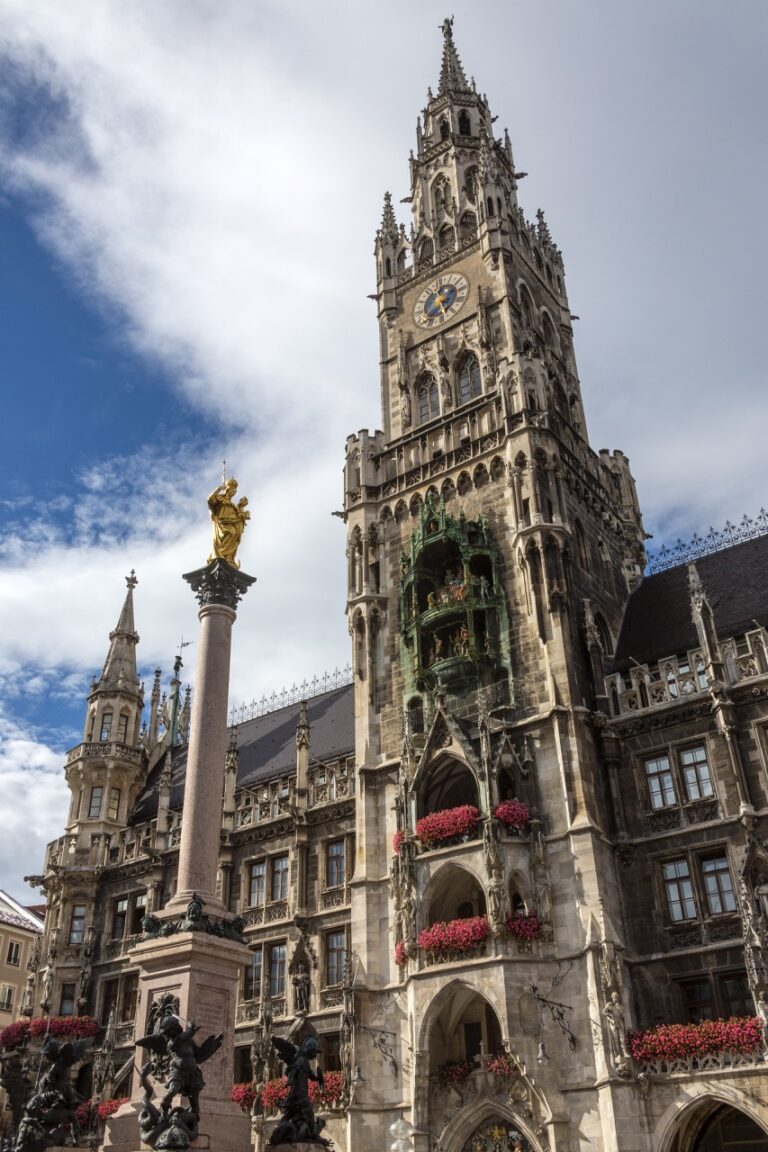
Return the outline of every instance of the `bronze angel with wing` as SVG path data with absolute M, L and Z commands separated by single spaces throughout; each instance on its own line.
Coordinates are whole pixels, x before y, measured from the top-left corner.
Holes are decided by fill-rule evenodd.
M 307 1037 L 300 1046 L 280 1037 L 272 1036 L 272 1043 L 286 1066 L 286 1076 L 289 1092 L 282 1106 L 282 1116 L 271 1136 L 270 1145 L 314 1142 L 326 1147 L 331 1147 L 331 1141 L 322 1137 L 320 1133 L 325 1124 L 324 1120 L 316 1118 L 309 1097 L 309 1081 L 314 1081 L 323 1087 L 324 1079 L 320 1068 L 314 1073 L 310 1064 L 318 1056 L 319 1046 L 315 1037 Z
M 199 1066 L 217 1052 L 223 1040 L 223 1034 L 212 1035 L 200 1044 L 195 1043 L 194 1036 L 199 1027 L 191 1021 L 185 1028 L 178 1016 L 167 1014 L 161 1018 L 156 1031 L 136 1041 L 136 1046 L 147 1049 L 159 1058 L 157 1068 L 165 1073 L 165 1093 L 160 1102 L 161 1112 L 168 1114 L 175 1096 L 186 1096 L 195 1118 L 199 1121 L 199 1098 L 204 1082 Z

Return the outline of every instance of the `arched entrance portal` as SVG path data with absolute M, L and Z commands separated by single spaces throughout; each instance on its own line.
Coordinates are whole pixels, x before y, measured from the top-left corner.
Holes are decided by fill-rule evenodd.
M 742 1112 L 730 1106 L 722 1105 L 704 1123 L 697 1137 L 691 1146 L 691 1152 L 764 1152 L 768 1147 L 768 1136 L 760 1126 Z
M 464 1145 L 462 1152 L 534 1152 L 533 1147 L 518 1127 L 513 1123 L 499 1117 L 494 1117 L 483 1122 L 480 1126 L 469 1138 Z

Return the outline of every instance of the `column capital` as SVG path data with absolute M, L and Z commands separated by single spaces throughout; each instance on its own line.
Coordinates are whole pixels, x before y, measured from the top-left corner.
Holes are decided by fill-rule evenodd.
M 257 582 L 255 578 L 235 568 L 225 561 L 216 558 L 204 567 L 183 575 L 183 579 L 190 585 L 197 598 L 201 608 L 213 605 L 219 605 L 235 611 L 238 604 L 253 583 Z

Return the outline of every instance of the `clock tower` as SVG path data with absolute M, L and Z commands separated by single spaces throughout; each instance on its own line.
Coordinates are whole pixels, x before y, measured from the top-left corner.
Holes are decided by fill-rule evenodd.
M 603 743 L 604 662 L 613 650 L 627 596 L 642 575 L 644 530 L 628 460 L 621 452 L 593 451 L 588 441 L 562 257 L 540 210 L 530 223 L 517 201 L 519 180 L 508 132 L 498 135 L 487 97 L 467 78 L 446 19 L 439 81 L 417 123 L 416 150 L 410 154 L 410 227 L 399 224 L 388 192 L 375 244 L 383 429 L 348 437 L 345 472 L 349 628 L 352 635 L 357 753 L 360 775 L 352 927 L 359 1020 L 392 1005 L 388 1025 L 410 1071 L 403 1082 L 394 1073 L 361 1091 L 361 1108 L 393 1108 L 406 1092 L 416 1126 L 437 1135 L 450 1123 L 429 1086 L 441 1066 L 507 1047 L 522 1063 L 535 1061 L 537 1005 L 529 989 L 581 947 L 585 950 L 571 977 L 574 1015 L 591 1013 L 584 990 L 599 980 L 586 943 L 597 934 L 608 947 L 620 932 L 613 855 L 605 846 L 620 800 Z M 448 1012 L 446 990 L 460 974 L 427 947 L 425 931 L 475 918 L 490 934 L 474 956 L 470 981 L 477 990 Z M 550 1110 L 559 1108 L 562 1078 L 577 1074 L 569 1048 L 551 1071 Z M 522 948 L 505 927 L 514 916 L 534 917 L 537 933 Z M 593 1051 L 578 1054 L 598 1071 L 606 1059 L 593 1028 Z M 500 818 L 514 800 L 528 816 L 516 829 Z M 436 840 L 424 833 L 430 823 L 443 829 Z M 598 928 L 585 908 L 603 909 Z M 449 1132 L 440 1147 L 454 1148 Z

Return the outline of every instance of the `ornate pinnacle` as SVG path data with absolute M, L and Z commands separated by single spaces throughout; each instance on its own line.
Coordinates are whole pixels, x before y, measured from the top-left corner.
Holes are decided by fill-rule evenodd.
M 391 193 L 387 191 L 384 197 L 384 203 L 381 227 L 381 234 L 396 238 L 398 233 L 397 223 L 392 203 Z
M 130 575 L 125 578 L 127 586 L 131 590 L 137 586 L 138 580 L 135 574 L 135 570 L 131 569 Z
M 466 91 L 470 90 L 460 59 L 454 45 L 452 31 L 453 17 L 444 20 L 442 26 L 444 41 L 440 77 L 438 85 L 438 95 L 444 95 L 450 91 Z

